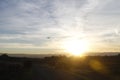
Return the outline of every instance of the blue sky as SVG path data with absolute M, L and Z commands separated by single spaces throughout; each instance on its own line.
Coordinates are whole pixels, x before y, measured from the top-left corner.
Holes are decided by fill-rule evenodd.
M 24 53 L 27 52 L 40 52 L 40 50 L 51 50 L 55 50 L 62 49 L 62 45 L 61 44 L 65 41 L 71 38 L 76 37 L 79 39 L 84 39 L 88 41 L 92 44 L 90 46 L 91 50 L 89 51 L 101 51 L 102 48 L 102 51 L 119 51 L 120 49 L 120 22 L 119 24 L 120 18 L 120 1 L 118 0 L 0 0 L 0 52 Z M 29 51 L 30 49 L 34 51 Z M 23 50 L 20 49 L 22 48 Z

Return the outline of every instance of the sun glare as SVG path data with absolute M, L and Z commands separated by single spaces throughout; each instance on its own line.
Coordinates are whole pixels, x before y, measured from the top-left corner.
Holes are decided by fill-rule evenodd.
M 80 40 L 74 39 L 72 40 L 67 41 L 64 43 L 64 47 L 65 51 L 69 53 L 74 56 L 84 56 L 86 51 L 88 50 L 88 42 L 84 40 Z

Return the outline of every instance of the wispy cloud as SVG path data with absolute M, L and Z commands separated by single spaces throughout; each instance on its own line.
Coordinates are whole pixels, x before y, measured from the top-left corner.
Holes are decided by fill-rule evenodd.
M 9 45 L 14 46 L 18 45 L 17 49 L 23 46 L 27 48 L 29 48 L 28 46 L 36 47 L 42 48 L 40 47 L 53 48 L 55 45 L 58 49 L 61 43 L 61 42 L 69 38 L 76 36 L 80 38 L 84 38 L 90 41 L 95 45 L 96 45 L 101 42 L 101 45 L 110 45 L 110 43 L 106 44 L 106 39 L 111 41 L 115 45 L 113 46 L 118 45 L 117 42 L 119 43 L 118 37 L 119 37 L 120 30 L 119 25 L 119 15 L 113 14 L 113 9 L 117 14 L 120 10 L 118 7 L 119 7 L 119 3 L 115 0 L 29 0 L 10 0 L 12 1 L 6 0 L 1 0 L 0 3 L 0 43 L 4 48 L 9 46 L 10 47 Z M 108 14 L 110 15 L 106 15 L 106 13 Z M 113 40 L 116 39 L 116 41 Z

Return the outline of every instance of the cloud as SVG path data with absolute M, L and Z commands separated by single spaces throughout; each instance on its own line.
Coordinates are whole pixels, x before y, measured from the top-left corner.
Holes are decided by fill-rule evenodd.
M 111 41 L 115 37 L 117 38 L 119 35 L 119 27 L 113 27 L 115 26 L 119 26 L 119 19 L 117 15 L 115 18 L 114 14 L 105 15 L 107 10 L 109 12 L 113 10 L 116 2 L 112 0 L 105 0 L 107 1 L 99 0 L 29 0 L 11 0 L 13 1 L 5 0 L 1 0 L 0 3 L 0 43 L 6 43 L 1 45 L 9 46 L 5 44 L 7 44 L 16 46 L 20 44 L 23 44 L 18 47 L 21 47 L 28 44 L 29 45 L 24 47 L 32 46 L 34 47 L 36 46 L 40 48 L 40 47 L 53 48 L 55 45 L 58 49 L 61 43 L 61 42 L 69 38 L 77 37 L 80 38 L 84 38 L 96 44 L 98 43 L 102 43 L 104 44 L 106 39 L 109 40 L 111 36 Z M 120 12 L 118 8 L 116 9 L 117 5 L 119 8 L 119 4 L 118 2 L 116 7 L 115 8 L 115 12 Z M 110 5 L 112 10 L 108 10 Z M 112 37 L 113 35 L 114 33 L 114 37 Z M 47 38 L 50 37 L 50 39 Z

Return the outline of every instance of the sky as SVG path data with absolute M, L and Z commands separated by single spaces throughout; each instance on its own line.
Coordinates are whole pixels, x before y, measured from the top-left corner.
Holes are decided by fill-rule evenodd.
M 60 52 L 60 50 L 63 50 L 63 43 L 68 41 L 71 39 L 85 40 L 90 43 L 89 51 L 93 51 L 94 52 L 98 51 L 108 52 L 113 51 L 117 52 L 120 51 L 120 4 L 120 0 L 0 0 L 0 52 L 13 53 L 53 53 L 57 51 Z

